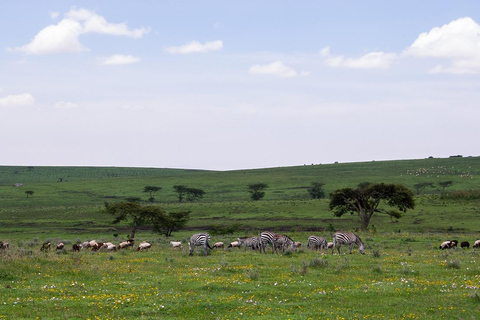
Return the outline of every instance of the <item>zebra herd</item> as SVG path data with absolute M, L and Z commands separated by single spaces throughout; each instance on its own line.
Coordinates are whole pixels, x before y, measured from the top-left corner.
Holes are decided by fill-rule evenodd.
M 238 238 L 240 245 L 244 245 L 245 249 L 249 247 L 260 252 L 266 253 L 266 247 L 271 245 L 272 249 L 272 253 L 277 253 L 281 250 L 283 253 L 288 247 L 292 250 L 296 249 L 296 244 L 289 236 L 267 231 L 263 231 L 258 236 L 246 238 Z M 361 254 L 364 254 L 364 245 L 360 238 L 356 234 L 349 232 L 337 231 L 333 237 L 332 254 L 335 248 L 337 249 L 339 254 L 341 245 L 349 245 L 350 249 L 349 253 L 352 253 L 354 245 L 357 245 Z M 197 233 L 191 236 L 189 244 L 189 254 L 192 255 L 195 247 L 203 247 L 204 251 L 204 255 L 208 255 L 208 249 L 214 249 L 209 245 L 210 237 L 209 233 Z M 319 250 L 328 248 L 328 244 L 325 238 L 318 236 L 312 235 L 308 237 L 307 248 Z

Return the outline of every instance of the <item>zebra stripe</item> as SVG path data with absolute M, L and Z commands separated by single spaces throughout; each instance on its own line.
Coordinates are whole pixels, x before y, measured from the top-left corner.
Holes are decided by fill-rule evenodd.
M 281 248 L 282 252 L 284 252 L 286 247 L 290 246 L 292 250 L 295 250 L 295 246 L 294 242 L 290 237 L 285 235 L 281 235 L 277 234 L 274 239 L 275 252 L 277 248 Z
M 259 247 L 259 240 L 257 236 L 253 237 L 248 237 L 238 238 L 240 245 L 244 245 L 244 250 L 245 250 L 249 247 L 253 250 L 258 249 Z
M 335 248 L 337 248 L 339 255 L 340 253 L 340 248 L 342 244 L 350 245 L 350 249 L 349 253 L 351 254 L 353 249 L 354 244 L 356 244 L 359 248 L 360 253 L 364 255 L 364 245 L 360 238 L 357 235 L 353 234 L 355 233 L 338 231 L 334 234 L 333 239 L 333 243 L 334 243 L 332 251 L 332 253 Z
M 189 255 L 193 255 L 194 247 L 197 246 L 203 246 L 205 257 L 208 253 L 207 247 L 208 248 L 212 249 L 213 248 L 209 245 L 210 237 L 208 233 L 198 233 L 191 236 L 189 244 Z
M 264 253 L 266 253 L 265 249 L 268 243 L 272 245 L 272 253 L 274 252 L 275 248 L 274 244 L 274 240 L 273 240 L 276 234 L 272 232 L 268 231 L 263 231 L 265 232 L 261 232 L 259 237 L 260 239 L 260 252 L 262 252 L 262 249 Z
M 295 249 L 295 245 L 293 241 L 290 237 L 283 235 L 277 234 L 269 231 L 265 231 L 261 233 L 260 234 L 260 252 L 266 252 L 265 249 L 268 244 L 272 244 L 272 253 L 277 252 L 277 249 L 280 248 L 284 251 L 286 246 L 290 246 L 293 250 Z
M 322 250 L 327 248 L 327 242 L 325 238 L 323 237 L 312 235 L 308 237 L 308 240 L 307 247 L 313 249 L 318 250 L 318 249 Z

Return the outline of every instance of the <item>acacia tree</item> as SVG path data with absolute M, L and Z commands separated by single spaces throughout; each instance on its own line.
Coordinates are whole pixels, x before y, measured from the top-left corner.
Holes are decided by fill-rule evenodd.
M 257 184 L 252 184 L 248 185 L 248 191 L 251 195 L 251 199 L 255 201 L 262 199 L 265 195 L 265 189 L 268 188 L 268 185 L 264 183 L 255 183 Z
M 27 199 L 29 196 L 33 196 L 34 192 L 35 191 L 27 190 L 29 191 L 25 191 Z
M 201 189 L 195 188 L 187 188 L 186 190 L 187 196 L 187 200 L 191 202 L 195 201 L 195 200 L 203 198 L 204 194 L 205 196 L 205 191 Z
M 313 182 L 308 190 L 309 193 L 312 199 L 320 199 L 324 197 L 325 195 L 325 191 L 324 193 L 323 186 L 326 184 L 322 182 Z
M 433 187 L 433 183 L 431 182 L 423 182 L 421 183 L 415 184 L 414 187 L 416 191 L 416 194 L 419 195 L 422 193 L 425 188 L 430 187 L 432 188 Z
M 154 232 L 164 233 L 166 236 L 170 236 L 173 231 L 183 228 L 189 219 L 189 212 L 185 212 L 167 213 L 158 206 L 148 205 L 144 205 L 134 202 L 121 202 L 116 204 L 105 203 L 105 208 L 106 212 L 114 216 L 113 223 L 118 223 L 122 221 L 132 220 L 132 227 L 129 238 L 134 239 L 137 228 L 141 225 L 151 225 Z
M 187 193 L 187 189 L 189 188 L 183 185 L 174 185 L 173 187 L 175 191 L 178 195 L 179 202 L 182 202 L 184 198 Z
M 444 181 L 442 182 L 438 182 L 438 185 L 442 188 L 441 191 L 441 197 L 443 200 L 445 189 L 446 188 L 452 185 L 453 183 L 453 181 Z
M 356 214 L 360 217 L 362 231 L 366 231 L 374 212 L 387 214 L 391 217 L 400 217 L 401 213 L 386 209 L 382 207 L 384 205 L 398 209 L 402 212 L 406 212 L 407 209 L 415 209 L 414 196 L 412 192 L 402 185 L 396 184 L 373 183 L 366 186 L 360 187 L 356 189 L 349 188 L 339 189 L 330 194 L 330 210 L 334 211 L 335 215 L 339 217 L 346 213 Z
M 162 188 L 163 187 L 153 186 L 145 186 L 143 192 L 148 193 L 149 193 L 150 196 L 149 201 L 152 202 L 154 201 L 155 193 L 161 190 Z
M 146 219 L 146 214 L 144 211 L 144 206 L 136 202 L 122 202 L 113 204 L 105 202 L 105 211 L 110 214 L 114 216 L 112 223 L 116 224 L 122 221 L 128 220 L 132 220 L 132 227 L 129 238 L 134 240 L 136 231 L 139 225 L 143 224 Z
M 186 225 L 190 218 L 189 215 L 191 211 L 186 211 L 182 212 L 172 212 L 163 215 L 161 219 L 158 220 L 156 224 L 153 225 L 153 231 L 164 234 L 167 237 L 171 236 L 173 231 L 177 231 L 181 229 Z

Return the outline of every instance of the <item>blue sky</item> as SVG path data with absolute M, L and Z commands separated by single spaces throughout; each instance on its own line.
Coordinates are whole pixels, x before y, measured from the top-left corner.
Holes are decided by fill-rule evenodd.
M 145 1 L 1 1 L 0 9 L 0 137 L 3 150 L 0 165 L 122 166 L 186 168 L 222 170 L 361 161 L 478 155 L 480 83 L 480 3 L 475 1 Z

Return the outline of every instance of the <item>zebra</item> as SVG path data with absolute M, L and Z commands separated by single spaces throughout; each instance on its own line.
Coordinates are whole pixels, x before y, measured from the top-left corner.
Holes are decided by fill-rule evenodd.
M 205 257 L 208 253 L 208 252 L 207 248 L 212 249 L 212 248 L 209 244 L 210 237 L 208 233 L 198 233 L 191 236 L 189 244 L 189 255 L 193 255 L 194 247 L 197 246 L 203 246 Z
M 312 235 L 308 237 L 307 247 L 313 249 L 318 250 L 318 249 L 322 250 L 327 248 L 327 243 L 325 238 L 323 237 Z
M 281 247 L 283 252 L 285 246 L 291 246 L 292 249 L 295 249 L 295 245 L 293 241 L 290 237 L 284 235 L 276 234 L 272 232 L 268 231 L 263 231 L 265 232 L 260 233 L 259 240 L 260 238 L 260 253 L 263 249 L 264 254 L 265 252 L 266 245 L 270 243 L 272 246 L 272 253 L 277 252 L 277 248 Z
M 240 245 L 244 245 L 244 250 L 246 250 L 248 246 L 249 247 L 253 250 L 258 249 L 259 247 L 259 238 L 256 236 L 252 237 L 248 237 L 238 238 Z
M 333 239 L 333 246 L 332 253 L 335 248 L 337 248 L 339 254 L 340 254 L 340 250 L 341 244 L 351 245 L 350 246 L 350 255 L 352 252 L 352 250 L 355 243 L 359 248 L 359 250 L 361 254 L 365 254 L 364 249 L 364 245 L 360 238 L 356 235 L 354 233 L 348 232 L 339 231 L 334 234 Z
M 261 253 L 263 249 L 264 254 L 265 253 L 265 249 L 268 243 L 269 245 L 269 242 L 272 246 L 272 254 L 274 251 L 274 242 L 273 240 L 276 234 L 272 232 L 268 231 L 263 231 L 265 232 L 261 232 L 259 236 L 260 243 L 259 244 Z
M 276 234 L 276 236 L 274 238 L 274 244 L 275 252 L 277 248 L 281 248 L 282 252 L 284 252 L 286 247 L 290 246 L 292 250 L 295 250 L 296 248 L 294 241 L 288 236 L 286 235 L 282 235 Z

